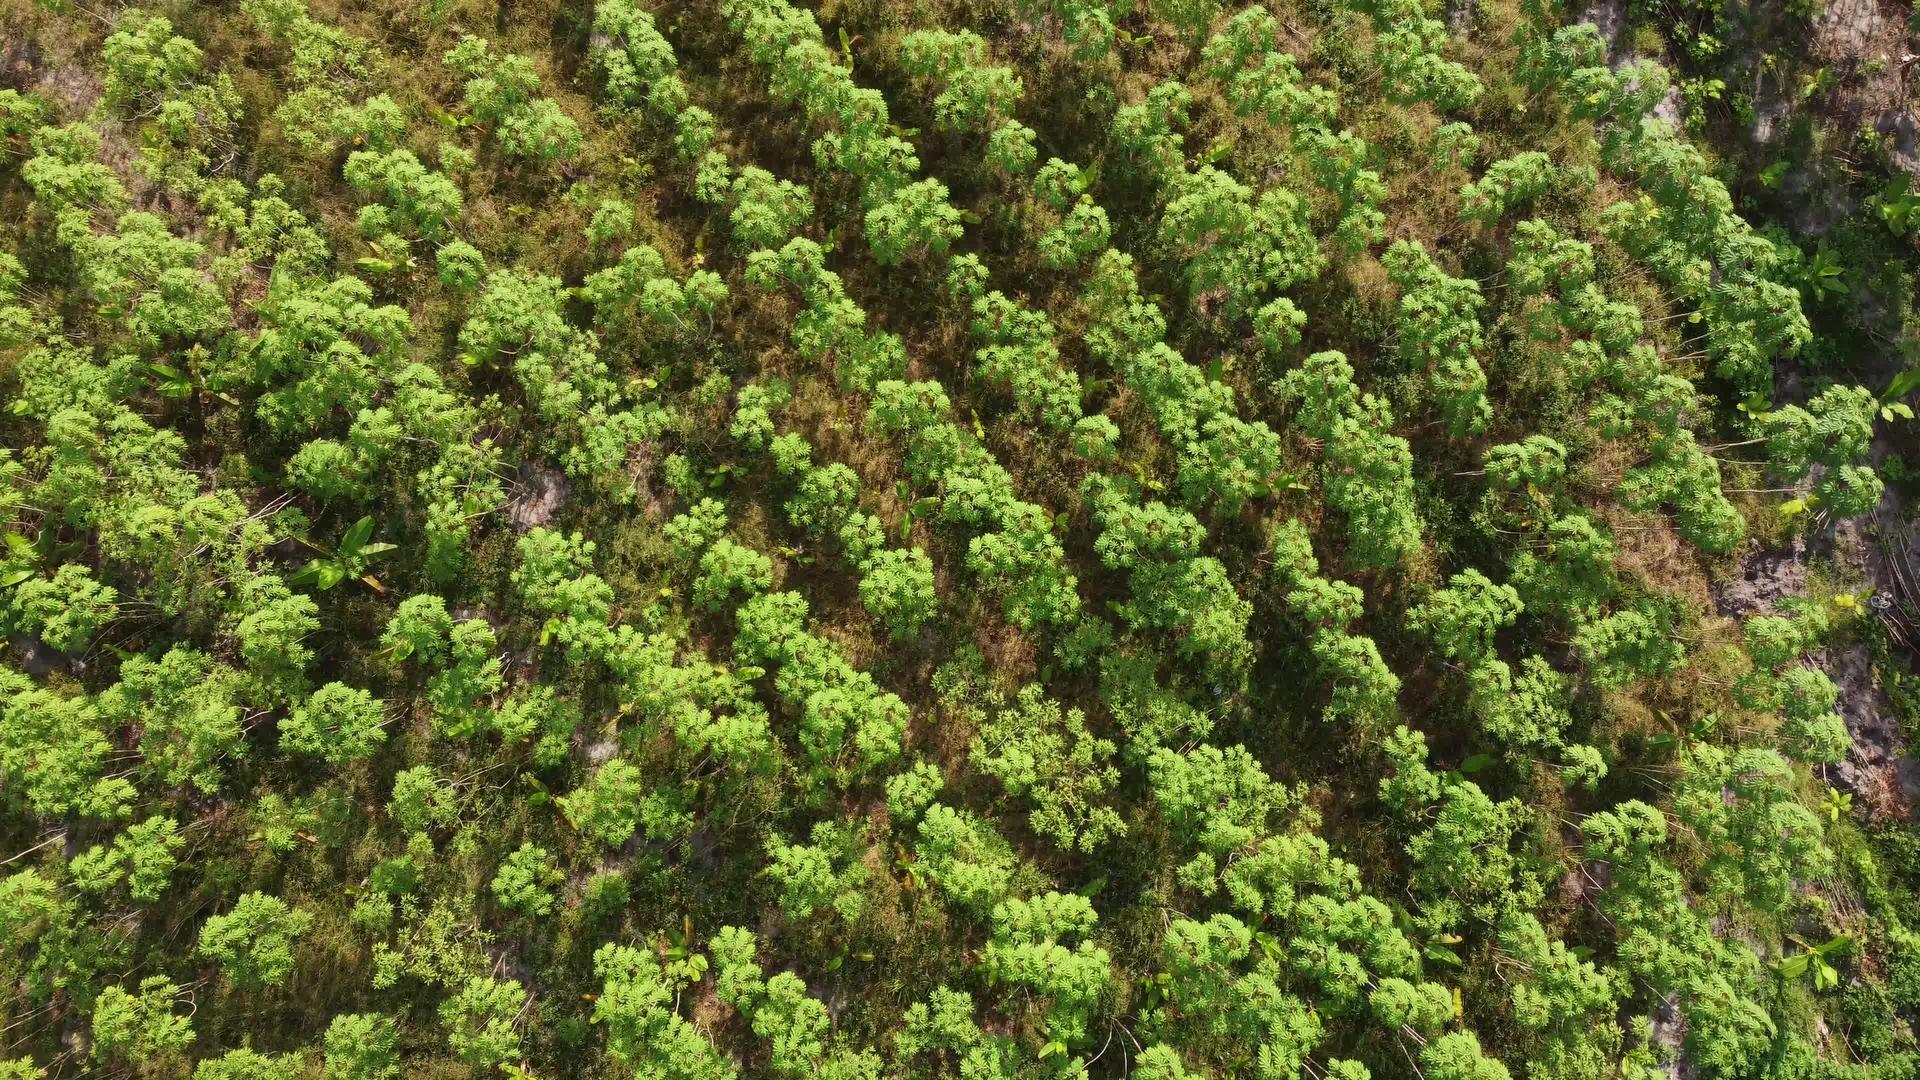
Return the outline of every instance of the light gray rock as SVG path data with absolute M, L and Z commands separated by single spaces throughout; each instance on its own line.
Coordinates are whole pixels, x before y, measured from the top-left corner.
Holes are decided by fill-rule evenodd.
M 515 531 L 523 533 L 552 522 L 565 506 L 570 496 L 570 482 L 560 470 L 544 463 L 527 462 L 518 469 L 508 509 L 510 524 Z

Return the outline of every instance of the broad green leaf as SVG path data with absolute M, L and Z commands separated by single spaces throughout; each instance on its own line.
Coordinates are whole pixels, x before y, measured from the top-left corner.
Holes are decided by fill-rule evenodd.
M 358 553 L 371 537 L 374 527 L 373 519 L 370 515 L 357 520 L 347 531 L 339 544 L 339 551 L 342 556 L 351 557 Z
M 1882 401 L 1890 402 L 1904 397 L 1920 388 L 1920 367 L 1911 367 L 1903 370 L 1895 375 L 1880 395 Z

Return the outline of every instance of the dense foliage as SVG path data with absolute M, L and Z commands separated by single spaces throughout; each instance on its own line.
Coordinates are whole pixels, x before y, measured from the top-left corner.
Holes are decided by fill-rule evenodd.
M 1812 11 L 1748 15 L 1715 2 L 1602 9 L 1539 1 L 1024 0 L 987 4 L 403 0 L 167 0 L 139 7 L 22 0 L 0 14 L 0 1077 L 386 1080 L 393 1077 L 1532 1080 L 1920 1078 L 1920 830 L 1894 754 L 1920 722 L 1903 629 L 1920 618 L 1900 519 L 1919 477 L 1901 458 L 1920 361 L 1918 206 L 1888 144 L 1790 192 L 1723 101 L 1727 41 L 1747 42 L 1783 86 Z M 1820 71 L 1793 103 L 1806 155 L 1826 145 Z M 1813 182 L 1848 213 L 1810 225 L 1794 206 Z

